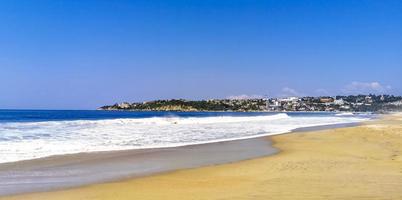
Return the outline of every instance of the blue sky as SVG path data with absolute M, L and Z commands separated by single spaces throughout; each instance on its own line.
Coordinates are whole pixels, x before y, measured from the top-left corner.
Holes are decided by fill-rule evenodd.
M 359 0 L 308 1 L 210 0 L 77 1 L 39 0 L 25 1 L 2 0 L 0 7 L 0 108 L 71 109 L 93 109 L 101 105 L 124 101 L 137 101 L 175 98 L 198 99 L 223 98 L 231 96 L 248 95 L 252 96 L 323 95 L 366 93 L 386 93 L 402 95 L 402 1 L 392 0 L 371 1 Z

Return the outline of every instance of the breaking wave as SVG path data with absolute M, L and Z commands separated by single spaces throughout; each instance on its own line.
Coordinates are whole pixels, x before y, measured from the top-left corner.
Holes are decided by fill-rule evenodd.
M 0 163 L 39 158 L 48 156 L 86 152 L 107 151 L 116 150 L 172 147 L 215 142 L 249 138 L 286 133 L 298 128 L 335 124 L 359 122 L 365 120 L 357 117 L 327 116 L 289 116 L 283 112 L 279 114 L 259 116 L 240 116 L 186 117 L 163 117 L 120 119 L 88 120 L 55 121 L 33 122 L 14 122 L 0 123 L 0 152 L 1 158 Z

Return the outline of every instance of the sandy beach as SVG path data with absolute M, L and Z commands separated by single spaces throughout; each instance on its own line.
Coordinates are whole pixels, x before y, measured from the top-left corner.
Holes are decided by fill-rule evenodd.
M 269 138 L 274 142 L 274 147 L 280 149 L 280 153 L 270 156 L 226 164 L 183 170 L 110 183 L 92 185 L 71 189 L 49 192 L 20 195 L 0 198 L 5 199 L 25 200 L 34 199 L 48 200 L 87 199 L 213 199 L 402 199 L 402 114 L 395 114 L 376 121 L 368 122 L 356 127 L 339 128 L 327 130 L 304 132 L 274 136 Z

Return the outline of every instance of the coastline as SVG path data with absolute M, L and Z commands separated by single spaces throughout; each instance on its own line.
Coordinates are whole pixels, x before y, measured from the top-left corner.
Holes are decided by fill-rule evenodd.
M 130 113 L 86 111 L 75 112 L 71 111 L 60 112 L 56 111 L 35 111 L 29 112 L 23 111 L 15 113 L 0 113 L 2 115 L 12 114 L 18 117 L 0 124 L 1 146 L 1 152 L 4 156 L 0 163 L 4 163 L 43 158 L 51 156 L 75 154 L 85 152 L 93 152 L 114 151 L 134 149 L 149 149 L 174 147 L 253 138 L 290 132 L 296 128 L 355 122 L 359 122 L 375 117 L 371 114 L 357 115 L 339 115 L 327 113 L 288 113 L 254 114 L 250 113 L 240 114 L 227 113 L 223 114 L 203 113 L 198 112 L 186 114 L 173 113 L 137 112 Z M 19 142 L 18 135 L 23 135 L 23 142 Z M 34 115 L 36 120 L 30 120 Z M 232 121 L 236 124 L 229 125 Z M 272 123 L 264 123 L 271 120 Z
M 270 141 L 263 138 L 256 138 L 192 145 L 167 148 L 142 149 L 96 152 L 83 153 L 53 156 L 44 158 L 7 163 L 0 164 L 0 196 L 34 192 L 41 192 L 71 188 L 93 184 L 125 180 L 178 170 L 228 163 L 255 158 L 271 155 L 277 153 L 277 149 L 272 146 Z
M 281 150 L 278 154 L 226 164 L 182 170 L 110 183 L 98 184 L 53 192 L 37 193 L 0 198 L 1 199 L 131 199 L 265 199 L 327 199 L 402 199 L 402 132 L 402 115 L 386 116 L 378 120 L 367 122 L 359 126 L 316 131 L 309 131 L 298 134 L 284 134 L 271 137 L 275 147 Z
M 178 170 L 202 167 L 235 162 L 252 159 L 275 154 L 279 151 L 271 145 L 270 136 L 261 136 L 252 138 L 197 144 L 165 148 L 138 149 L 82 153 L 74 154 L 60 155 L 28 160 L 0 164 L 0 196 L 12 195 L 35 192 L 42 192 L 72 188 L 93 184 L 118 181 L 147 176 Z M 321 130 L 345 127 L 356 126 L 360 123 L 343 123 L 345 124 L 326 125 L 303 128 L 299 128 L 285 134 L 300 132 Z M 177 162 L 170 162 L 172 160 Z

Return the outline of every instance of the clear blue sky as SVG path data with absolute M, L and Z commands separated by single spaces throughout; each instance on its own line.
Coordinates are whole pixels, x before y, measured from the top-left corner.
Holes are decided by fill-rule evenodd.
M 36 0 L 28 1 L 2 0 L 0 7 L 0 108 L 92 109 L 102 105 L 123 101 L 137 101 L 173 98 L 202 99 L 217 98 L 240 95 L 266 95 L 272 96 L 293 95 L 327 95 L 369 92 L 402 95 L 402 1 L 396 0 L 332 0 L 310 1 L 246 0 L 204 0 L 80 1 Z

